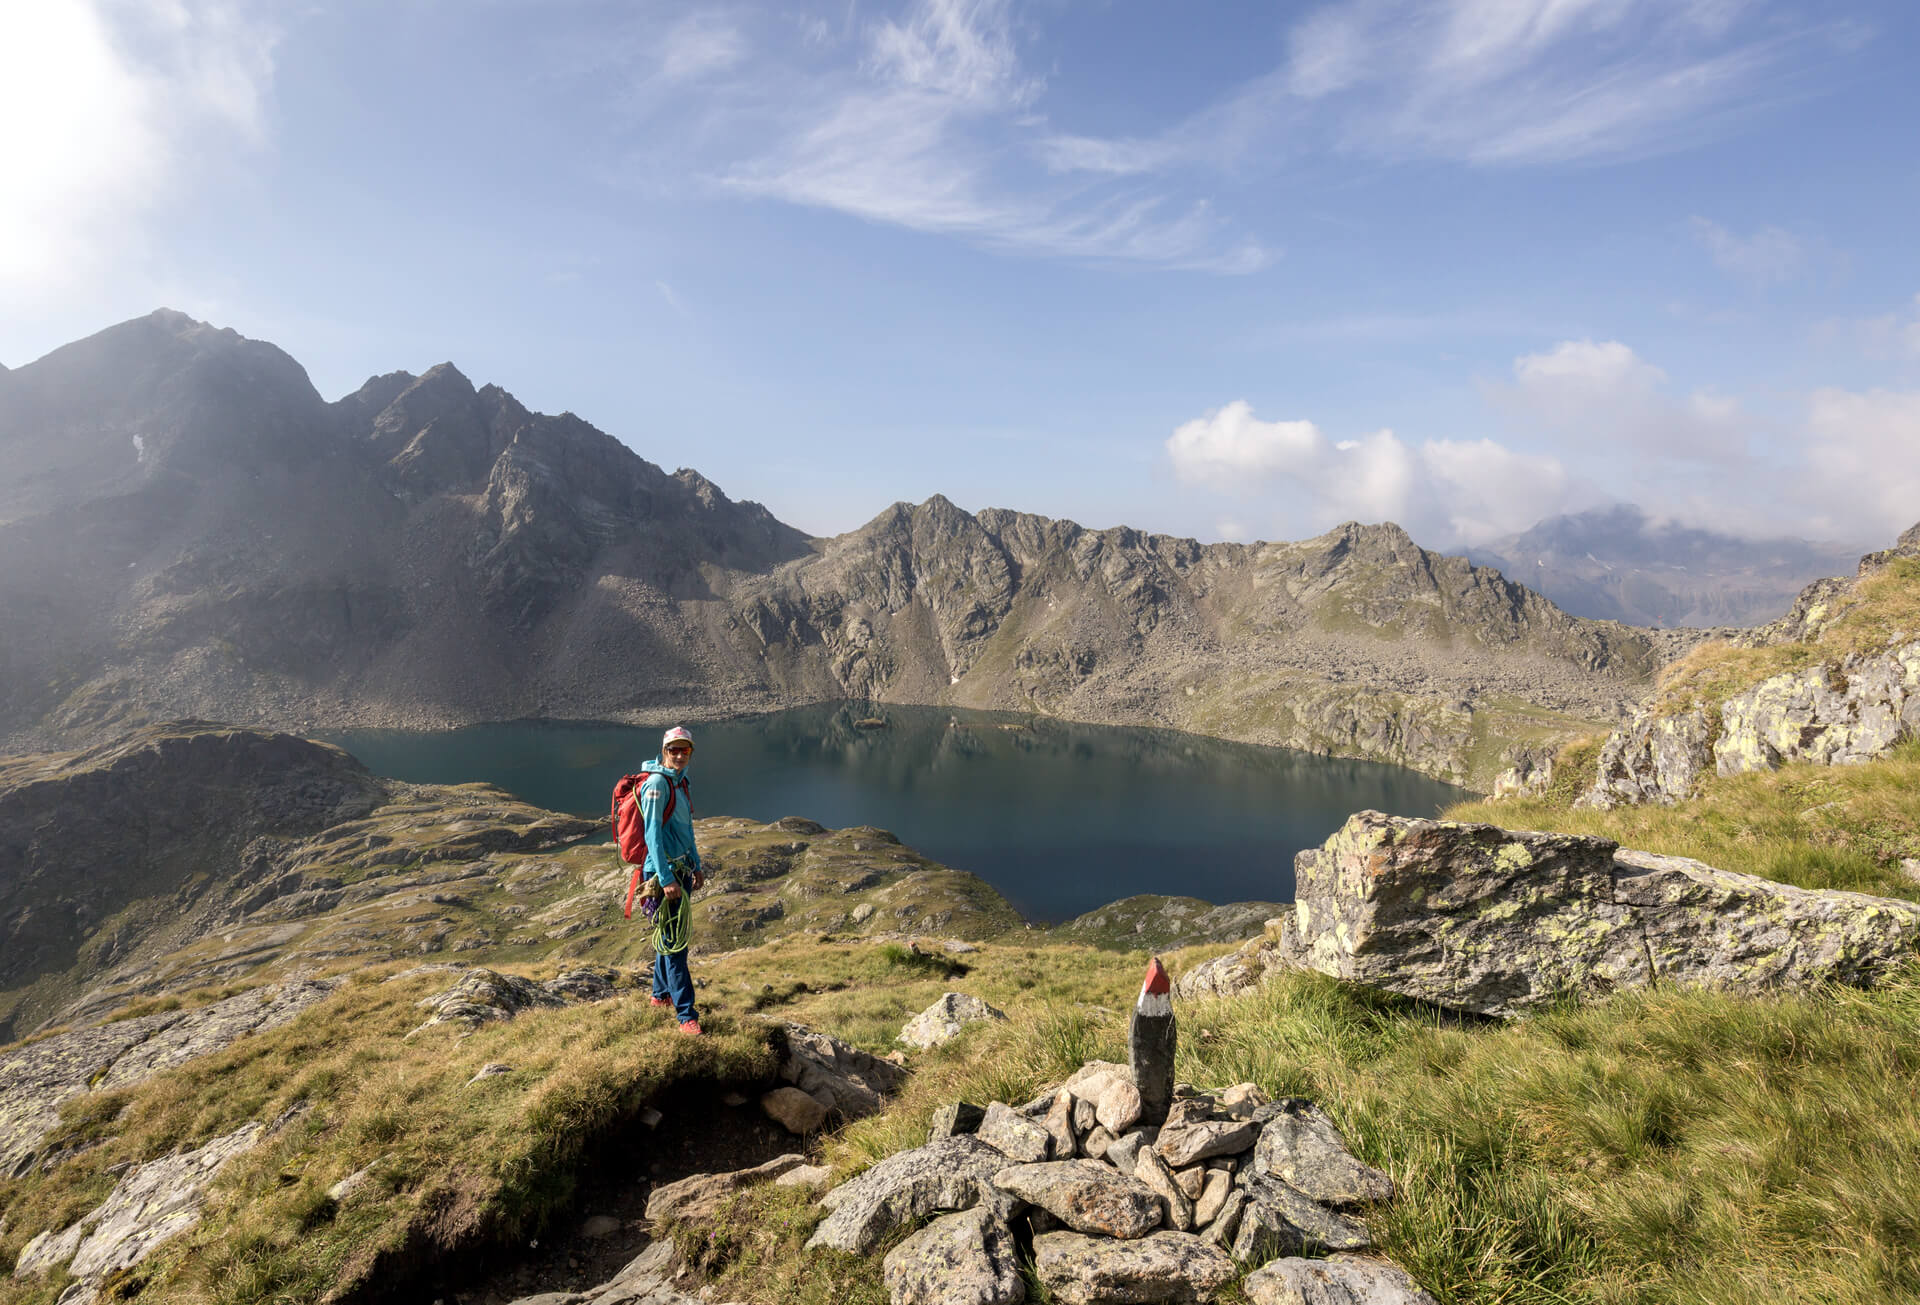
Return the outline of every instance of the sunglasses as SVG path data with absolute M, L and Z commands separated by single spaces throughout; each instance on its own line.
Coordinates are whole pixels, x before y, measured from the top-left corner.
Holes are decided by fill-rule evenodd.
M 664 749 L 667 753 L 675 755 L 690 755 L 693 750 L 689 745 L 674 745 Z

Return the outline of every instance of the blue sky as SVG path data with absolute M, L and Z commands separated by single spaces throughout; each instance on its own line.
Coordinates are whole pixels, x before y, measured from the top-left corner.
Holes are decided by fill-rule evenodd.
M 10 365 L 162 303 L 282 345 L 333 399 L 374 373 L 450 361 L 545 411 L 574 410 L 668 469 L 687 464 L 815 534 L 851 529 L 896 500 L 930 496 L 1209 538 L 1299 538 L 1350 517 L 1399 520 L 1431 546 L 1471 545 L 1551 513 L 1623 498 L 1698 524 L 1877 545 L 1920 516 L 1920 9 L 1910 4 L 1752 0 L 1352 0 L 1265 6 L 935 0 L 807 6 L 488 0 L 257 4 L 239 0 L 42 0 L 0 13 L 0 361 Z

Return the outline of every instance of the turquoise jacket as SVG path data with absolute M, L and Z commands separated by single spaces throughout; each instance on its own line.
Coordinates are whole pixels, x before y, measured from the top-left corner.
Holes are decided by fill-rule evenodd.
M 672 883 L 680 883 L 683 889 L 687 886 L 675 873 L 672 863 L 682 857 L 696 870 L 702 867 L 696 847 L 692 819 L 692 804 L 686 786 L 687 771 L 682 770 L 680 780 L 674 781 L 662 762 L 653 760 L 643 764 L 640 770 L 648 776 L 639 795 L 647 845 L 645 872 L 663 887 Z M 671 781 L 678 790 L 671 818 L 662 823 L 668 803 L 668 786 Z

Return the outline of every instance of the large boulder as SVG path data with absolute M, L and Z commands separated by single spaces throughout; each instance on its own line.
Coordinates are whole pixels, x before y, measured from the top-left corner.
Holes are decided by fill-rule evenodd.
M 956 1038 L 969 1023 L 1007 1020 L 1007 1015 L 974 996 L 956 992 L 947 992 L 903 1027 L 896 1040 L 918 1050 L 925 1050 L 942 1045 Z
M 994 1174 L 1007 1166 L 1007 1156 L 971 1135 L 959 1135 L 891 1156 L 829 1193 L 823 1200 L 832 1210 L 806 1244 L 809 1249 L 823 1247 L 867 1255 L 893 1230 L 937 1212 L 968 1209 L 980 1204 Z
M 1225 1254 L 1190 1234 L 1165 1230 L 1137 1240 L 1118 1241 L 1062 1231 L 1044 1234 L 1033 1239 L 1034 1270 L 1057 1301 L 1072 1305 L 1198 1305 L 1233 1278 L 1234 1266 Z
M 1335 1124 L 1321 1109 L 1302 1099 L 1291 1097 L 1270 1114 L 1253 1153 L 1252 1168 L 1255 1173 L 1277 1177 L 1316 1201 L 1337 1206 L 1389 1200 L 1394 1192 L 1390 1176 L 1354 1158 Z
M 1392 817 L 1369 811 L 1354 814 L 1324 845 L 1296 857 L 1296 920 L 1306 963 L 1323 973 L 1474 1013 L 1511 1016 L 1558 1000 L 1662 983 L 1703 984 L 1744 992 L 1830 981 L 1866 984 L 1898 967 L 1920 946 L 1920 905 L 1852 893 L 1805 890 L 1679 858 L 1622 851 L 1610 840 L 1572 835 L 1503 830 L 1497 826 Z
M 1121 1239 L 1139 1238 L 1161 1226 L 1161 1199 L 1142 1182 L 1123 1176 L 1107 1165 L 1093 1160 L 1069 1160 L 1011 1166 L 994 1174 L 993 1181 L 997 1188 L 1048 1212 L 1073 1231 Z
M 1026 1299 L 1025 1283 L 1018 1266 L 1013 1233 L 988 1209 L 977 1208 L 937 1218 L 891 1251 L 883 1260 L 883 1277 L 892 1305 L 1017 1305 Z
M 1326 1259 L 1284 1258 L 1273 1262 L 1247 1276 L 1242 1285 L 1247 1298 L 1255 1305 L 1435 1305 L 1434 1298 L 1422 1289 L 1404 1270 L 1386 1261 L 1339 1253 Z

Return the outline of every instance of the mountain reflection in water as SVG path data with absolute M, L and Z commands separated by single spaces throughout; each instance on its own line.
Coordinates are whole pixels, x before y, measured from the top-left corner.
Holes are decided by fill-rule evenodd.
M 759 717 L 697 725 L 692 790 L 697 814 L 771 819 L 799 814 L 829 826 L 878 825 L 937 861 L 981 875 L 1032 920 L 1058 921 L 1137 892 L 1192 896 L 1215 902 L 1292 899 L 1294 852 L 1322 841 L 1353 811 L 1366 808 L 1422 817 L 1466 796 L 1465 791 L 1401 768 L 1228 742 L 1164 730 L 1074 724 L 1043 718 L 942 708 L 826 704 Z M 659 729 L 520 721 L 435 732 L 368 730 L 329 735 L 378 773 L 420 783 L 490 782 L 545 808 L 603 816 L 614 780 L 657 752 Z M 883 717 L 885 728 L 859 728 L 857 720 Z

